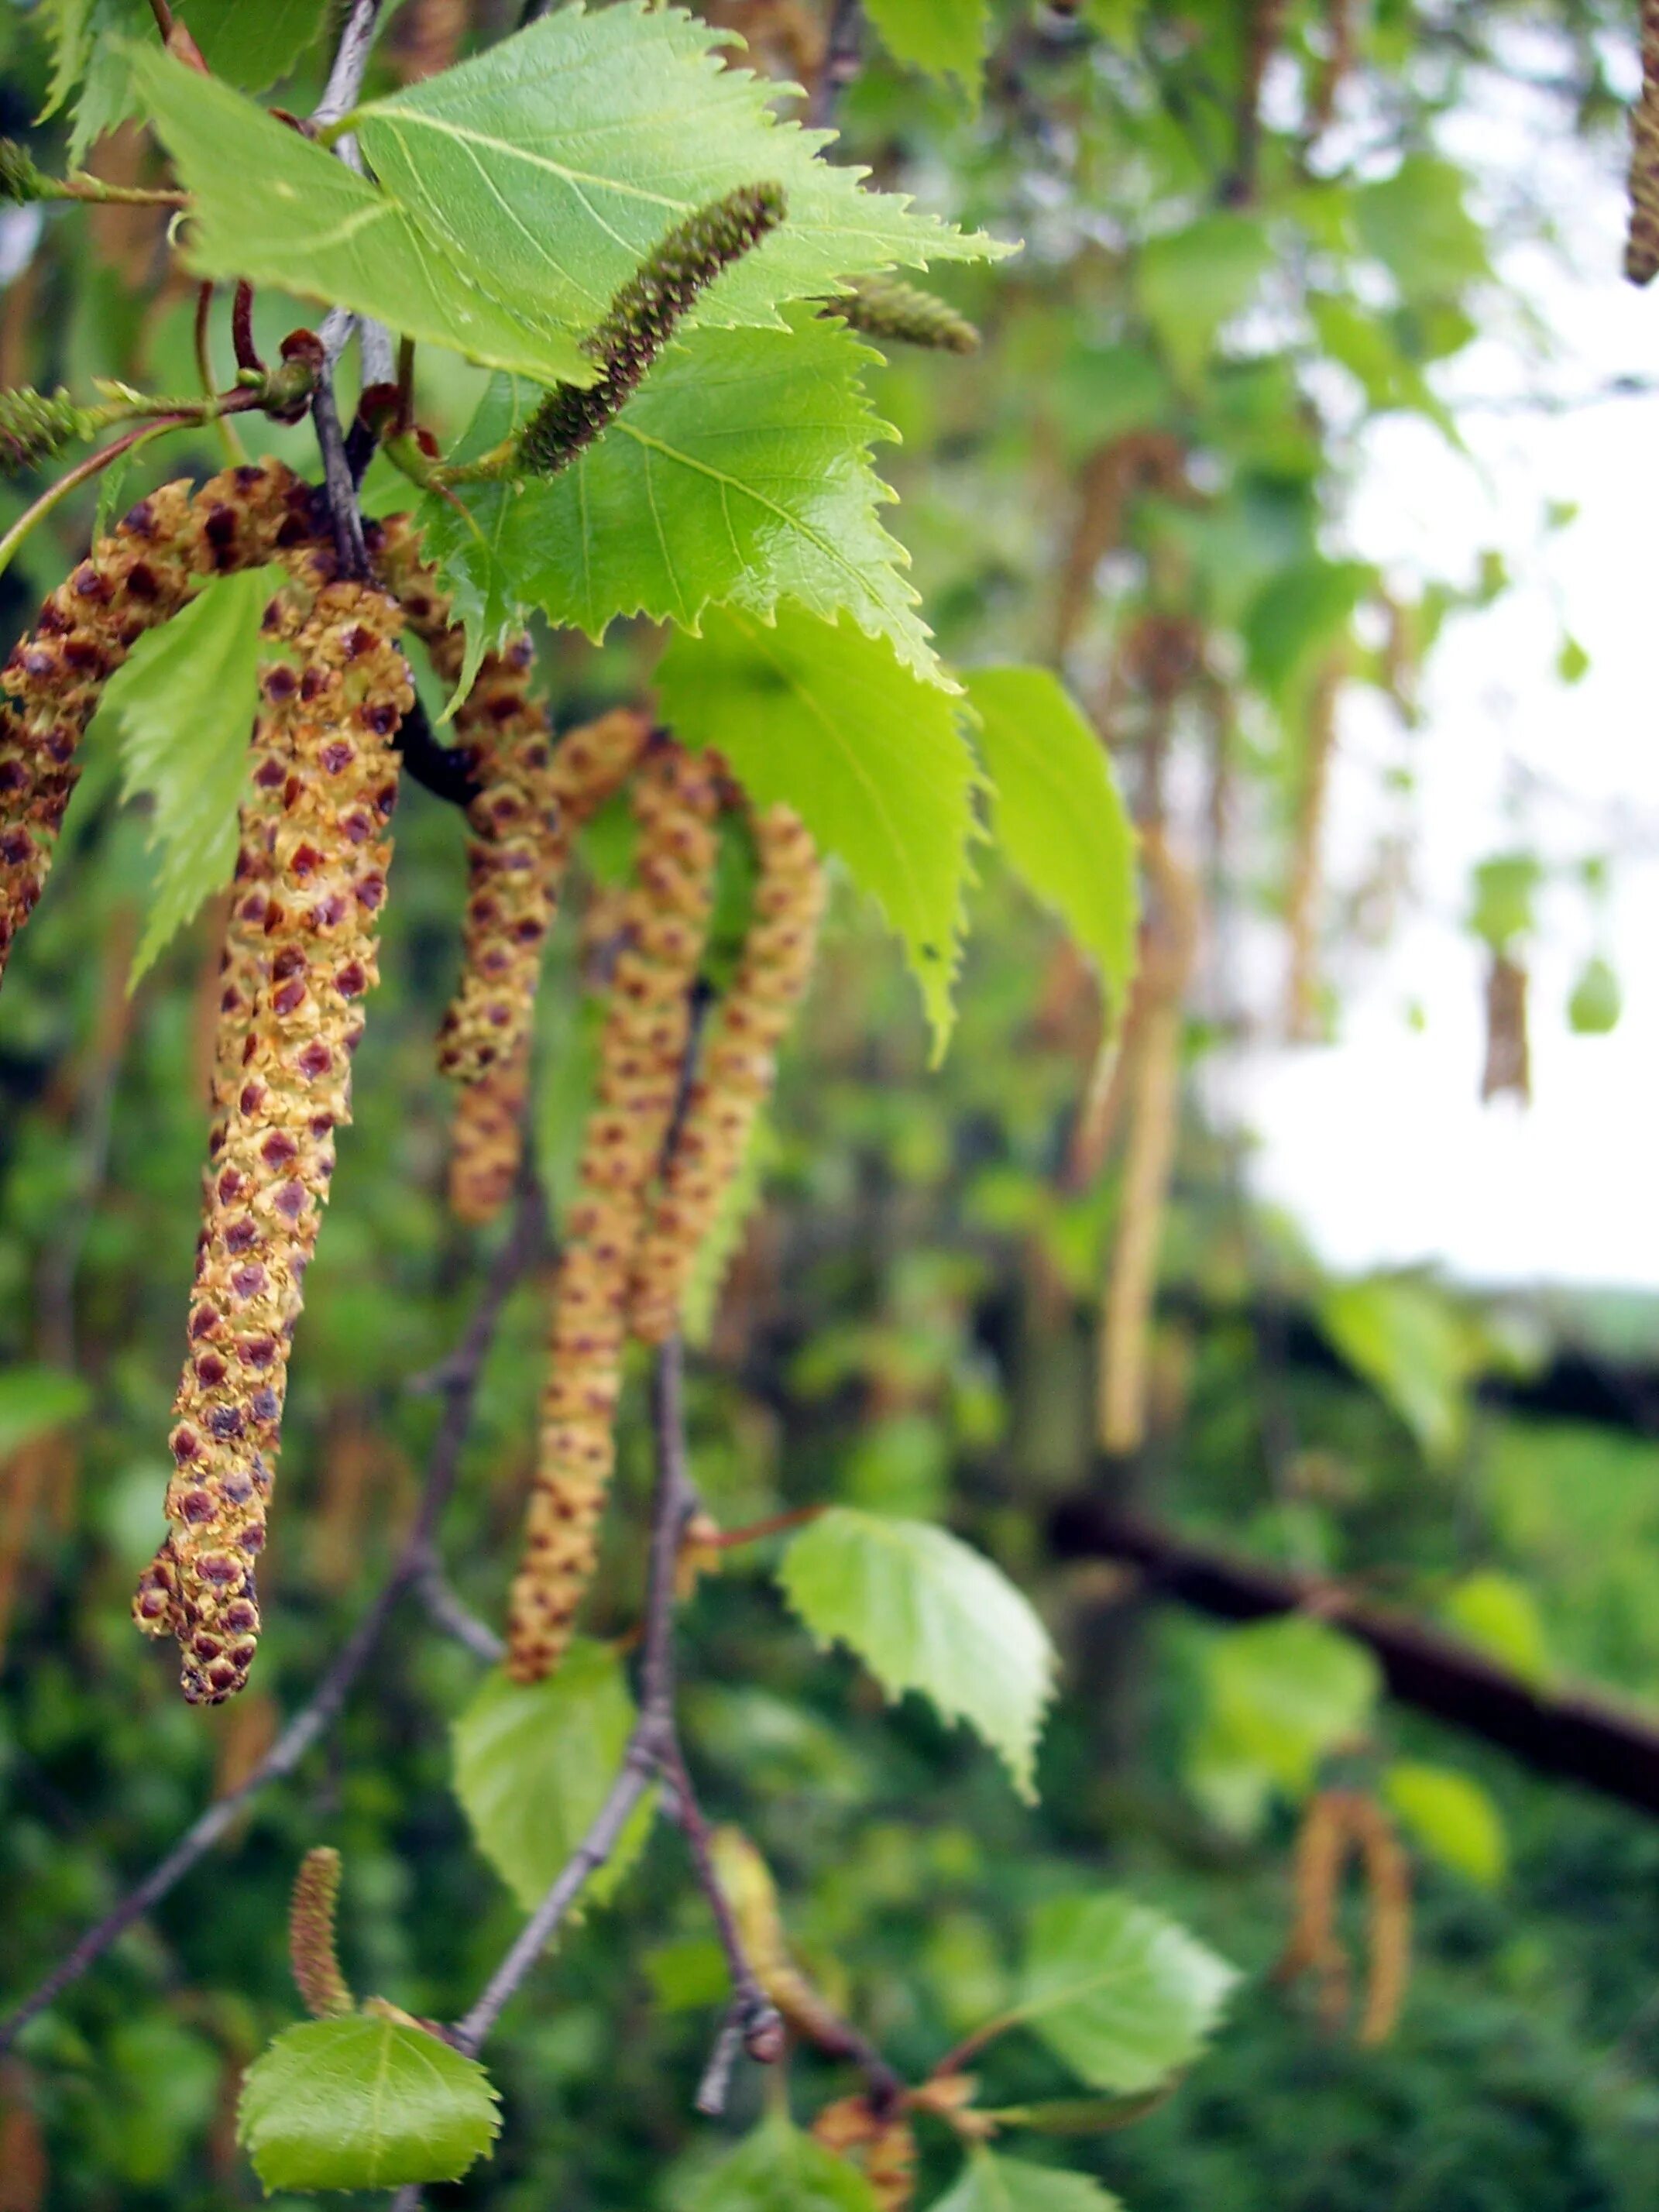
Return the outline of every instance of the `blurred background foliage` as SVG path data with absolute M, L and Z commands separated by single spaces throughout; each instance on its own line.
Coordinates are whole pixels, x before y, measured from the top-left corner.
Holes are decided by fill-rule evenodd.
M 1158 1609 L 1117 1570 L 1057 1555 L 1050 1514 L 1092 1485 L 1160 1521 L 1343 1583 L 1453 1627 L 1508 1666 L 1659 1698 L 1659 1491 L 1650 1310 L 1629 1301 L 1492 1303 L 1419 1273 L 1337 1283 L 1249 1195 L 1243 1139 L 1205 1109 L 1206 1074 L 1251 1023 L 1236 975 L 1237 947 L 1270 946 L 1287 975 L 1285 1023 L 1316 1037 L 1339 1018 L 1327 957 L 1363 952 L 1370 910 L 1320 889 L 1318 808 L 1335 694 L 1369 685 L 1390 702 L 1402 738 L 1389 829 L 1408 854 L 1419 671 L 1446 624 L 1502 592 L 1497 562 L 1402 594 L 1344 536 L 1362 433 L 1377 414 L 1413 410 L 1459 441 L 1437 369 L 1479 337 L 1549 343 L 1529 303 L 1492 273 L 1495 241 L 1553 237 L 1551 217 L 1480 161 L 1478 124 L 1493 82 L 1532 77 L 1613 173 L 1635 82 L 1632 9 L 1620 0 L 1091 0 L 1070 11 L 996 1 L 983 90 L 896 61 L 878 37 L 840 109 L 848 152 L 884 182 L 1028 243 L 1020 258 L 944 287 L 982 325 L 969 362 L 914 356 L 877 372 L 878 406 L 903 432 L 889 472 L 943 648 L 962 663 L 1023 658 L 1060 664 L 1101 725 L 1145 823 L 1202 887 L 1203 945 L 1184 1025 L 1188 1079 L 1148 1352 L 1144 1442 L 1104 1460 L 1097 1447 L 1097 1321 L 1125 1175 L 1117 1152 L 1078 1160 L 1079 1111 L 1099 1069 L 1099 994 L 1085 965 L 987 857 L 961 983 L 959 1029 L 933 1073 L 912 988 L 872 916 L 839 900 L 822 969 L 769 1131 L 765 1200 L 713 1306 L 694 1375 L 695 1473 L 714 1510 L 732 1524 L 828 1499 L 941 1518 L 989 1550 L 1034 1595 L 1066 1660 L 1040 1763 L 1042 1804 L 1023 1808 L 995 1761 L 829 1656 L 784 1614 L 768 1572 L 774 1554 L 744 1553 L 701 1586 L 685 1630 L 688 1742 L 713 1806 L 769 1855 L 795 1944 L 902 2071 L 919 2072 L 1005 2000 L 1023 1912 L 1080 1883 L 1121 1882 L 1169 1909 L 1245 1972 L 1214 2050 L 1158 2110 L 1066 2149 L 1138 2212 L 1639 2212 L 1659 2171 L 1659 1831 L 1389 1705 L 1364 1653 L 1310 1619 L 1233 1632 Z M 418 789 L 399 817 L 384 984 L 358 1060 L 356 1121 L 316 1260 L 292 1392 L 257 1686 L 224 1711 L 190 1711 L 131 1628 L 126 1595 L 158 1529 L 170 1384 L 189 1279 L 213 1003 L 210 929 L 204 921 L 125 994 L 150 866 L 143 824 L 95 759 L 70 815 L 68 854 L 14 964 L 0 1024 L 0 1981 L 20 1996 L 216 1792 L 234 1785 L 304 1695 L 388 1563 L 406 1521 L 434 1402 L 410 1386 L 453 1346 L 471 1304 L 482 1241 L 447 1221 L 445 1102 L 430 1040 L 455 963 L 461 824 Z M 0 2205 L 8 2212 L 203 2212 L 254 2202 L 233 2139 L 238 2071 L 295 2008 L 282 1923 L 291 1874 L 319 1841 L 344 1853 L 348 1971 L 420 2014 L 453 2016 L 475 1992 L 518 1923 L 451 1796 L 449 1728 L 478 1662 L 410 1613 L 326 1745 L 26 2037 L 0 2075 Z M 500 2209 L 689 2203 L 716 2132 L 690 2118 L 721 1985 L 718 1954 L 669 1838 L 532 1984 L 493 2063 L 512 2118 L 495 2161 L 433 2201 Z M 192 388 L 191 295 L 146 210 L 14 210 L 1 221 L 0 382 Z M 1403 2019 L 1381 2049 L 1271 1977 L 1291 1914 L 1291 1846 L 1310 1791 L 1331 1782 L 1376 1793 L 1411 1840 L 1418 1905 Z M 455 1580 L 487 1617 L 499 1615 L 529 1469 L 539 1305 L 516 1297 L 492 1362 L 461 1493 L 445 1531 Z M 570 917 L 550 956 L 534 1137 L 556 1201 L 567 1194 L 595 1015 Z M 595 649 L 566 635 L 542 641 L 560 723 L 636 695 L 661 641 L 634 630 Z M 0 126 L 61 159 L 59 125 L 32 130 L 46 88 L 47 9 L 0 9 Z M 597 1633 L 626 1628 L 649 1474 L 637 1391 L 626 1417 Z M 404 0 L 377 66 L 410 76 L 507 27 L 507 10 Z M 1471 887 L 1469 926 L 1497 960 L 1525 941 L 1542 862 L 1499 855 Z M 702 11 L 750 34 L 763 66 L 810 70 L 820 13 L 796 0 L 732 0 Z M 88 506 L 32 541 L 0 594 L 10 633 L 91 521 Z M 987 2058 L 998 2102 L 1055 2093 L 1036 2045 L 1010 2039 Z M 466 417 L 479 380 L 457 363 L 423 361 L 422 414 L 447 432 Z M 89 155 L 111 177 L 149 173 L 155 156 L 129 126 Z M 1617 1018 L 1617 978 L 1586 977 L 1571 1018 L 1588 1030 Z M 925 2204 L 953 2170 L 944 2132 L 924 2137 Z M 305 319 L 294 303 L 260 301 L 266 347 Z M 282 101 L 302 112 L 316 96 L 319 44 Z M 809 2112 L 833 2085 L 821 2063 L 797 2062 Z M 218 449 L 175 443 L 169 471 L 217 465 Z M 616 841 L 594 840 L 599 896 Z M 272 434 L 306 468 L 305 431 Z

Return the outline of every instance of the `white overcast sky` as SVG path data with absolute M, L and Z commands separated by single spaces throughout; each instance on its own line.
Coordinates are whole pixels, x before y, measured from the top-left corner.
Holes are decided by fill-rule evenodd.
M 1218 1094 L 1257 1132 L 1256 1189 L 1291 1210 L 1326 1263 L 1344 1271 L 1432 1259 L 1464 1280 L 1659 1286 L 1659 396 L 1545 412 L 1474 410 L 1462 417 L 1474 465 L 1458 460 L 1429 427 L 1400 416 L 1376 425 L 1351 529 L 1352 550 L 1404 575 L 1471 576 L 1480 548 L 1501 548 L 1520 584 L 1488 612 L 1455 621 L 1432 660 L 1422 728 L 1403 741 L 1381 704 L 1355 694 L 1345 716 L 1327 841 L 1333 894 L 1364 878 L 1381 826 L 1402 817 L 1382 772 L 1405 755 L 1415 770 L 1410 890 L 1385 950 L 1344 955 L 1340 1034 L 1329 1047 L 1255 1049 L 1221 1074 Z M 1621 280 L 1623 195 L 1598 165 L 1540 131 L 1537 107 L 1518 87 L 1504 87 L 1448 150 L 1503 169 L 1548 204 L 1569 243 L 1569 260 L 1529 250 L 1501 261 L 1555 329 L 1554 358 L 1541 368 L 1510 341 L 1485 337 L 1458 361 L 1449 393 L 1582 392 L 1626 374 L 1659 380 L 1659 284 L 1642 294 Z M 1611 1036 L 1583 1039 L 1568 1032 L 1565 1000 L 1595 934 L 1589 902 L 1572 889 L 1549 897 L 1533 966 L 1533 1107 L 1480 1106 L 1482 954 L 1460 927 L 1474 865 L 1495 852 L 1525 842 L 1565 861 L 1616 850 L 1604 941 L 1624 986 L 1625 1013 Z M 1590 653 L 1589 674 L 1570 689 L 1553 672 L 1564 626 Z M 1266 1005 L 1278 988 L 1265 948 L 1248 965 Z M 1552 534 L 1542 520 L 1551 501 L 1576 502 L 1577 520 Z

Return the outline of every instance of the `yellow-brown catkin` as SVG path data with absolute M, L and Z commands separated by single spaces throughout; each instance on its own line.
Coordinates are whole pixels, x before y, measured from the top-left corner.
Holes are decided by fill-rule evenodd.
M 316 2019 L 341 2015 L 354 2010 L 352 1995 L 342 1974 L 336 1953 L 335 1918 L 341 1871 L 340 1854 L 331 1847 L 315 1847 L 307 1853 L 297 1873 L 291 1897 L 289 1923 L 289 1955 L 295 1984 L 307 2011 Z
M 523 1117 L 528 1098 L 530 1046 L 526 1037 L 510 1060 L 464 1086 L 458 1096 L 452 1127 L 448 1184 L 449 1207 L 457 1219 L 468 1225 L 483 1226 L 498 1217 L 509 1199 L 520 1164 Z
M 1531 1102 L 1530 1060 L 1528 1014 L 1528 975 L 1523 964 L 1504 952 L 1493 952 L 1485 988 L 1486 1045 L 1480 1093 L 1483 1103 L 1507 1092 L 1526 1105 Z
M 852 2096 L 831 2104 L 819 2112 L 811 2130 L 815 2139 L 836 2155 L 848 2160 L 861 2169 L 879 2212 L 908 2212 L 915 2198 L 916 2149 L 913 2129 L 902 2113 L 879 2114 L 868 2098 Z
M 1316 1976 L 1320 2021 L 1334 2033 L 1349 2010 L 1350 1962 L 1336 1926 L 1340 1885 L 1349 1856 L 1357 1854 L 1368 1896 L 1369 1972 L 1365 2000 L 1355 2033 L 1360 2044 L 1372 2047 L 1387 2040 L 1399 2020 L 1408 1984 L 1411 1949 L 1411 1906 L 1409 1862 L 1386 1817 L 1373 1798 L 1354 1790 L 1319 1791 L 1309 1802 L 1297 1839 L 1294 1876 L 1297 1911 L 1290 1938 L 1274 1975 L 1287 1982 L 1310 1970 Z
M 712 902 L 718 781 L 715 766 L 664 739 L 647 756 L 631 792 L 639 830 L 634 878 L 624 912 L 626 941 L 617 962 L 601 1047 L 598 1109 L 590 1120 L 555 1291 L 536 1479 L 527 1519 L 526 1557 L 512 1589 L 507 1670 L 519 1681 L 539 1680 L 557 1664 L 568 1642 L 574 1614 L 596 1561 L 598 1526 L 614 1462 L 613 1419 L 620 1389 L 628 1293 L 649 1188 L 675 1113 L 690 1024 L 690 996 L 703 948 Z
M 1630 215 L 1625 258 L 1625 273 L 1631 283 L 1644 286 L 1659 272 L 1659 0 L 1643 0 L 1641 26 L 1642 89 L 1632 117 L 1632 144 L 1629 173 Z
M 1370 1970 L 1366 2001 L 1357 2031 L 1358 2041 L 1373 2048 L 1389 2039 L 1403 2008 L 1409 1977 L 1412 1944 L 1410 1870 L 1407 1855 L 1381 1808 L 1370 1798 L 1355 1796 L 1351 1816 L 1369 1892 Z
M 412 696 L 395 641 L 403 619 L 394 602 L 371 586 L 326 585 L 293 626 L 298 665 L 267 668 L 254 777 L 282 787 L 283 813 L 270 849 L 270 881 L 252 884 L 239 902 L 238 923 L 261 922 L 269 954 L 246 1026 L 240 1085 L 222 1129 L 189 1317 L 189 1346 L 170 1442 L 177 1468 L 166 1497 L 170 1534 L 138 1585 L 134 1615 L 148 1633 L 173 1633 L 181 1646 L 183 1688 L 190 1702 L 219 1703 L 245 1685 L 260 1624 L 253 1581 L 277 1450 L 291 1339 L 334 1164 L 334 1132 L 349 1119 L 350 1059 L 362 1032 L 358 1002 L 377 979 L 376 935 L 390 854 L 386 827 L 398 790 L 395 734 Z
M 1341 1792 L 1320 1791 L 1309 1799 L 1297 1834 L 1293 1868 L 1295 1915 L 1286 1947 L 1274 1971 L 1276 1979 L 1286 1984 L 1310 1972 L 1316 1977 L 1318 2011 L 1324 2026 L 1334 2032 L 1348 2009 L 1349 1961 L 1335 1927 L 1339 1893 L 1350 1841 L 1346 1798 Z
M 629 1295 L 629 1320 L 634 1334 L 645 1342 L 660 1343 L 675 1332 L 700 1249 L 737 1175 L 775 1078 L 775 1052 L 788 1031 L 813 969 L 825 893 L 825 881 L 812 839 L 798 816 L 785 805 L 756 811 L 751 822 L 759 864 L 751 925 L 714 1034 L 708 1043 L 639 1246 Z
M 1340 94 L 1357 64 L 1358 35 L 1358 0 L 1326 0 L 1326 49 L 1318 67 L 1310 100 L 1309 134 L 1317 136 L 1328 129 L 1334 119 Z
M 724 1826 L 711 1833 L 711 1852 L 716 1875 L 732 1913 L 747 1957 L 761 1989 L 796 2036 L 833 2051 L 844 2051 L 848 2044 L 848 2027 L 799 1966 L 790 1951 L 772 1873 L 761 1852 L 739 1828 Z
M 0 675 L 8 702 L 0 712 L 0 976 L 16 934 L 37 902 L 49 872 L 57 836 L 79 773 L 78 746 L 108 681 L 140 636 L 178 611 L 199 577 L 259 564 L 314 536 L 313 493 L 281 463 L 269 461 L 223 471 L 192 496 L 185 483 L 170 484 L 141 500 L 46 601 L 33 634 L 15 647 Z
M 1285 1016 L 1286 1033 L 1293 1042 L 1316 1042 L 1322 1031 L 1319 913 L 1323 882 L 1322 849 L 1332 766 L 1336 741 L 1336 709 L 1345 672 L 1342 656 L 1335 656 L 1320 671 L 1308 704 L 1302 783 L 1297 805 L 1286 910 L 1289 956 Z

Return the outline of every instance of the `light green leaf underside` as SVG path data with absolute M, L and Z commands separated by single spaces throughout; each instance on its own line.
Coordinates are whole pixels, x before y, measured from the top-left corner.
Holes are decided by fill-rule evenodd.
M 1053 1683 L 1054 1656 L 1046 1632 L 1026 1599 L 991 1562 L 941 1528 L 840 1507 L 825 1513 L 791 1542 L 778 1571 L 787 1601 L 819 1642 L 842 1641 L 856 1653 L 892 1698 L 911 1690 L 927 1697 L 948 1720 L 966 1722 L 1003 1758 L 1022 1796 L 1033 1797 L 1036 1747 Z
M 634 1709 L 617 1655 L 608 1647 L 578 1638 L 556 1674 L 536 1685 L 517 1685 L 499 1671 L 488 1676 L 453 1727 L 455 1788 L 481 1850 L 527 1911 L 532 1910 L 583 1839 L 614 1780 L 634 1722 Z M 649 1803 L 638 1809 L 611 1857 L 584 1893 L 589 1902 L 602 1902 L 615 1891 L 637 1857 L 651 1822 Z
M 856 2169 L 793 2127 L 786 2118 L 777 2115 L 766 2120 L 703 2178 L 687 2200 L 687 2212 L 877 2212 L 876 2201 L 868 2184 Z
M 1006 667 L 974 671 L 965 679 L 969 697 L 980 716 L 979 750 L 995 789 L 994 838 L 1034 894 L 1060 914 L 1079 945 L 1095 960 L 1115 1014 L 1121 1015 L 1135 968 L 1139 905 L 1135 872 L 1136 836 L 1104 746 L 1063 686 L 1051 672 L 1034 668 Z
M 145 105 L 195 203 L 184 256 L 191 270 L 204 276 L 243 277 L 375 317 L 397 331 L 544 381 L 592 382 L 595 371 L 571 337 L 492 299 L 469 280 L 451 254 L 437 251 L 394 198 L 222 84 L 194 73 L 161 52 L 131 48 L 131 63 Z
M 1053 1899 L 1036 1908 L 1030 1924 L 1024 1980 L 1012 2017 L 1037 2033 L 1061 2061 L 1093 2087 L 1128 2094 L 1153 2088 L 1195 2058 L 1216 2024 L 1227 1993 L 1238 1978 L 1234 1969 L 1166 1916 L 1118 1892 Z
M 237 817 L 247 776 L 250 735 L 256 710 L 261 615 L 283 572 L 263 569 L 215 579 L 170 622 L 143 635 L 105 691 L 94 727 L 100 734 L 113 733 L 119 745 L 124 798 L 148 794 L 153 804 L 149 837 L 155 859 L 151 898 L 129 982 L 134 985 L 205 899 L 231 879 L 237 854 Z
M 592 13 L 579 4 L 562 8 L 460 67 L 359 109 L 354 122 L 373 171 L 479 283 L 504 301 L 535 301 L 538 314 L 572 331 L 591 330 L 620 285 L 676 222 L 740 185 L 775 179 L 787 192 L 787 222 L 701 296 L 694 319 L 707 325 L 775 325 L 781 303 L 835 291 L 841 279 L 901 264 L 924 267 L 930 258 L 979 259 L 1008 250 L 911 210 L 907 197 L 862 190 L 863 172 L 817 158 L 835 135 L 779 122 L 768 106 L 780 88 L 720 59 L 726 38 L 677 9 L 652 9 L 630 0 Z
M 419 2028 L 373 2014 L 299 2024 L 279 2035 L 245 2075 L 238 2114 L 238 2134 L 265 2190 L 366 2190 L 456 2179 L 490 2148 L 499 2126 L 495 2092 L 483 2067 Z
M 932 2212 L 1121 2212 L 1121 2201 L 1090 2177 L 998 2155 L 982 2148 L 975 2150 L 961 2179 L 945 2197 L 937 2200 Z
M 772 627 L 733 609 L 710 611 L 701 637 L 676 636 L 658 668 L 663 716 L 688 744 L 719 747 L 757 802 L 794 806 L 825 852 L 839 855 L 859 885 L 875 897 L 906 949 L 932 1024 L 937 1056 L 948 1040 L 977 769 L 960 731 L 952 700 L 902 665 L 889 643 L 867 638 L 848 622 L 830 625 L 784 602 Z
M 952 75 L 976 94 L 990 41 L 992 21 L 989 0 L 866 0 L 866 12 L 886 47 L 897 60 L 936 76 Z

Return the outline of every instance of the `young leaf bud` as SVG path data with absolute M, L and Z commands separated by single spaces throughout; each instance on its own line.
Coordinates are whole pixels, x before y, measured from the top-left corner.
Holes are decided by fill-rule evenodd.
M 0 391 L 0 464 L 9 475 L 33 468 L 69 445 L 90 435 L 93 425 L 88 411 L 77 406 L 65 390 L 46 395 L 27 386 Z

